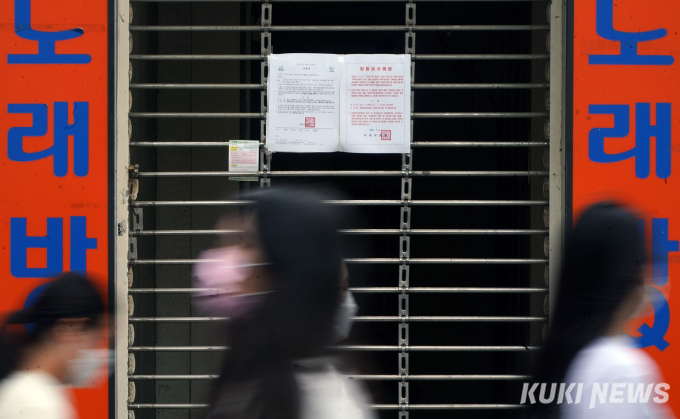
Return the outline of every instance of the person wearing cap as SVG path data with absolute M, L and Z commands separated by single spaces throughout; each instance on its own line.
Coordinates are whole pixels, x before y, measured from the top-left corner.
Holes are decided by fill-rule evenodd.
M 104 304 L 100 294 L 88 279 L 77 273 L 65 273 L 43 287 L 33 306 L 9 314 L 0 332 L 0 419 L 77 419 L 68 387 L 90 387 L 101 374 L 109 358 L 109 350 L 97 348 L 102 338 Z

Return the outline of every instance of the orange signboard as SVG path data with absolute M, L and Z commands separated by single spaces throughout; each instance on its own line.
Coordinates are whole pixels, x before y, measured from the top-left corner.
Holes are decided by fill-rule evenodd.
M 3 279 L 0 294 L 0 311 L 3 317 L 10 310 L 22 307 L 33 290 L 61 271 L 85 271 L 102 283 L 100 288 L 108 292 L 110 276 L 109 227 L 110 149 L 112 120 L 110 116 L 110 42 L 113 38 L 109 21 L 110 3 L 105 0 L 0 0 L 0 119 L 0 168 L 0 271 Z M 109 383 L 104 382 L 99 388 L 75 390 L 80 419 L 101 419 L 109 416 Z
M 572 6 L 573 29 L 571 65 L 573 69 L 572 150 L 571 184 L 574 219 L 588 204 L 605 199 L 612 199 L 629 204 L 640 213 L 653 263 L 649 273 L 654 305 L 650 303 L 648 316 L 632 324 L 629 333 L 643 349 L 654 358 L 661 368 L 666 382 L 671 386 L 669 402 L 676 414 L 680 414 L 680 398 L 673 397 L 672 389 L 679 383 L 680 335 L 677 325 L 679 318 L 680 287 L 671 284 L 680 280 L 680 169 L 680 120 L 680 3 L 670 0 L 647 1 L 637 0 L 578 0 Z

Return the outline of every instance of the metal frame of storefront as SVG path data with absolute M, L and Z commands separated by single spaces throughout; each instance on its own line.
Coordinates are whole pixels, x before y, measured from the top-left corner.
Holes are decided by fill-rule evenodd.
M 147 408 L 179 409 L 204 408 L 203 404 L 147 404 L 134 402 L 134 382 L 140 380 L 211 380 L 214 375 L 135 375 L 129 365 L 135 353 L 145 351 L 224 351 L 226 347 L 176 346 L 172 347 L 134 346 L 132 325 L 143 322 L 191 323 L 221 321 L 225 319 L 198 317 L 134 317 L 128 309 L 128 301 L 138 294 L 189 293 L 199 290 L 182 288 L 128 288 L 128 278 L 133 266 L 147 264 L 194 264 L 196 259 L 136 259 L 136 238 L 141 236 L 208 235 L 230 232 L 225 230 L 136 230 L 129 221 L 128 212 L 145 207 L 190 206 L 242 206 L 244 201 L 135 201 L 137 178 L 257 176 L 262 187 L 270 186 L 272 178 L 321 176 L 394 177 L 401 179 L 401 200 L 354 200 L 332 201 L 338 205 L 400 206 L 401 223 L 393 229 L 345 229 L 342 234 L 399 236 L 400 250 L 395 258 L 352 258 L 346 262 L 358 264 L 391 264 L 399 267 L 396 287 L 361 287 L 351 289 L 356 293 L 395 293 L 398 310 L 395 316 L 358 316 L 356 322 L 395 322 L 399 324 L 398 345 L 344 345 L 341 350 L 397 352 L 399 367 L 393 375 L 359 375 L 354 378 L 368 380 L 393 380 L 399 383 L 398 403 L 374 405 L 375 409 L 400 411 L 400 419 L 408 418 L 408 411 L 425 410 L 517 409 L 517 404 L 409 404 L 408 383 L 415 380 L 524 380 L 524 375 L 409 375 L 409 354 L 423 352 L 488 351 L 528 351 L 536 348 L 521 346 L 416 346 L 409 343 L 409 324 L 420 322 L 543 322 L 543 316 L 414 316 L 409 314 L 409 295 L 419 293 L 548 293 L 553 300 L 564 225 L 564 114 L 564 1 L 554 0 L 550 9 L 550 25 L 416 25 L 416 5 L 423 1 L 405 0 L 405 24 L 396 26 L 277 26 L 273 24 L 274 4 L 285 0 L 255 1 L 261 4 L 263 17 L 260 26 L 136 26 L 130 24 L 129 1 L 117 1 L 116 53 L 116 188 L 114 197 L 116 212 L 116 330 L 116 419 L 134 417 L 133 410 Z M 532 60 L 549 58 L 549 83 L 517 83 L 473 84 L 449 83 L 412 83 L 412 105 L 416 91 L 424 89 L 531 89 L 550 88 L 550 108 L 544 112 L 506 112 L 484 113 L 452 112 L 412 112 L 412 119 L 429 118 L 545 118 L 550 139 L 546 142 L 506 142 L 420 141 L 411 143 L 413 147 L 549 147 L 549 167 L 542 171 L 413 171 L 411 153 L 402 155 L 401 167 L 391 171 L 277 171 L 265 146 L 267 64 L 266 57 L 272 52 L 272 33 L 287 31 L 404 31 L 406 53 L 412 54 L 412 81 L 418 62 L 425 60 Z M 229 142 L 130 142 L 130 128 L 136 118 L 249 118 L 261 120 L 261 147 L 260 172 L 243 173 L 222 171 L 202 172 L 149 172 L 130 167 L 128 147 L 227 147 Z M 416 264 L 546 264 L 549 268 L 549 284 L 548 288 L 412 287 L 409 283 L 409 268 Z M 548 258 L 522 259 L 410 258 L 410 237 L 416 235 L 533 235 L 550 236 Z M 545 177 L 548 193 L 544 200 L 497 200 L 493 201 L 457 200 L 412 200 L 412 179 L 421 176 L 437 177 L 476 176 L 509 177 Z M 540 206 L 549 208 L 547 229 L 411 229 L 411 208 L 419 206 Z M 549 31 L 550 54 L 504 54 L 430 55 L 418 54 L 415 49 L 415 35 L 422 31 Z M 130 89 L 248 89 L 261 91 L 262 106 L 260 113 L 192 113 L 130 112 Z M 243 31 L 260 33 L 262 49 L 258 55 L 169 55 L 131 54 L 130 31 Z M 140 60 L 248 60 L 260 63 L 262 79 L 256 84 L 217 84 L 130 83 L 129 72 L 131 63 Z M 175 0 L 133 0 L 138 2 Z

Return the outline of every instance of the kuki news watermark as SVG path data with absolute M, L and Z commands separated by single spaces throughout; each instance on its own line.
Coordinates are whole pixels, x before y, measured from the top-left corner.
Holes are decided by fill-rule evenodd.
M 532 384 L 524 383 L 522 391 L 521 404 L 534 404 L 538 403 L 547 404 L 555 403 L 577 404 L 583 401 L 589 404 L 590 410 L 598 404 L 617 403 L 648 403 L 653 392 L 655 396 L 650 400 L 656 403 L 668 403 L 670 385 L 666 383 L 649 384 L 645 383 L 593 383 L 591 394 L 586 394 L 584 400 L 584 383 L 550 383 L 536 383 Z

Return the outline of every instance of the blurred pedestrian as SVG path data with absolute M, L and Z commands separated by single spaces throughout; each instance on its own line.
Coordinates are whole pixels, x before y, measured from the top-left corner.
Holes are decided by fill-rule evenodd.
M 645 303 L 646 251 L 639 220 L 628 210 L 614 203 L 604 202 L 592 206 L 583 213 L 574 230 L 567 238 L 556 302 L 549 335 L 542 353 L 534 383 L 539 383 L 535 403 L 528 406 L 528 418 L 595 419 L 665 419 L 674 417 L 666 405 L 654 402 L 654 391 L 646 402 L 633 402 L 629 399 L 630 385 L 633 396 L 640 385 L 646 392 L 663 381 L 655 362 L 643 351 L 635 347 L 633 339 L 624 332 L 626 322 L 640 313 Z M 569 400 L 559 396 L 561 382 L 567 387 L 575 384 Z M 614 383 L 622 383 L 623 394 L 612 394 Z M 606 395 L 603 400 L 592 389 L 602 390 L 606 384 Z M 575 400 L 579 391 L 581 396 L 579 403 Z M 583 389 L 577 390 L 580 382 Z M 539 399 L 542 394 L 544 402 Z
M 197 307 L 208 315 L 229 317 L 227 333 L 230 348 L 226 353 L 222 371 L 215 384 L 208 419 L 374 419 L 361 385 L 337 371 L 336 358 L 327 348 L 347 336 L 357 307 L 347 288 L 347 271 L 342 260 L 337 227 L 329 208 L 314 194 L 291 189 L 269 189 L 251 194 L 246 198 L 254 202 L 245 216 L 240 244 L 207 251 L 201 255 L 202 262 L 195 266 L 195 286 L 214 290 L 198 294 L 195 300 Z
M 0 333 L 0 419 L 73 419 L 77 418 L 67 386 L 86 387 L 94 384 L 96 379 L 106 374 L 104 368 L 110 359 L 108 350 L 97 348 L 102 339 L 104 306 L 102 298 L 93 285 L 84 277 L 75 273 L 65 273 L 45 287 L 33 305 L 10 315 L 3 326 Z

